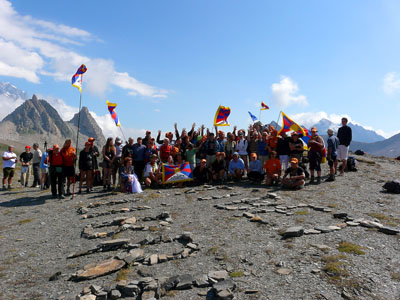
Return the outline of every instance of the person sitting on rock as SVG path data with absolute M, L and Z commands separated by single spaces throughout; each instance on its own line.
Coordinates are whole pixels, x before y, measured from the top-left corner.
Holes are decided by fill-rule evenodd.
M 239 157 L 239 153 L 238 152 L 234 152 L 233 155 L 233 157 L 229 164 L 228 172 L 228 176 L 233 180 L 239 180 L 243 178 L 245 168 L 245 164 L 242 158 Z
M 248 178 L 252 181 L 260 182 L 263 180 L 264 176 L 264 174 L 260 160 L 257 159 L 257 154 L 255 153 L 251 153 L 250 156 L 250 160 L 248 172 Z
M 278 184 L 280 179 L 281 173 L 281 164 L 280 159 L 277 158 L 277 152 L 273 150 L 270 154 L 270 159 L 265 163 L 264 168 L 266 172 L 266 185 L 268 186 L 272 184 Z
M 161 179 L 162 175 L 157 164 L 158 155 L 154 154 L 150 157 L 150 162 L 147 163 L 145 167 L 144 174 L 145 183 L 148 188 L 152 185 L 156 184 L 161 185 L 162 183 Z
M 210 179 L 211 177 L 214 182 L 221 182 L 224 180 L 225 176 L 225 162 L 224 157 L 225 159 L 225 153 L 223 152 L 217 152 L 216 155 L 216 160 L 212 163 L 210 171 Z
M 206 166 L 207 161 L 206 159 L 202 159 L 200 163 L 200 165 L 196 166 L 194 170 L 193 171 L 193 177 L 196 184 L 205 184 L 207 181 L 208 168 Z
M 304 185 L 305 181 L 304 182 L 305 177 L 304 170 L 300 167 L 298 165 L 298 161 L 296 158 L 292 158 L 290 162 L 291 166 L 286 170 L 282 180 L 282 187 L 292 189 L 300 189 L 305 186 Z
M 134 167 L 132 164 L 132 158 L 128 157 L 124 159 L 124 164 L 121 169 L 121 174 L 122 182 L 124 185 L 124 192 L 131 193 L 141 193 L 142 191 L 141 187 L 136 174 L 135 175 Z

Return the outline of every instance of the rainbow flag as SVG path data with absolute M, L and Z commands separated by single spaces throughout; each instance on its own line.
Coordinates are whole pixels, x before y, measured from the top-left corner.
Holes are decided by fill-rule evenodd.
M 112 118 L 115 122 L 116 126 L 120 126 L 119 118 L 118 117 L 115 111 L 115 109 L 117 105 L 116 103 L 111 103 L 107 100 L 106 100 L 108 108 L 109 111 Z
M 162 164 L 162 180 L 163 184 L 174 183 L 188 181 L 192 181 L 193 179 L 192 173 L 191 171 L 190 164 L 187 162 L 180 165 L 176 165 Z
M 80 93 L 82 93 L 82 85 L 83 75 L 87 70 L 86 66 L 83 63 L 78 69 L 76 73 L 73 75 L 72 80 L 72 86 L 73 86 L 79 89 Z
M 261 106 L 260 110 L 266 110 L 270 108 L 263 102 L 261 102 Z
M 295 122 L 288 117 L 285 113 L 281 112 L 282 114 L 282 118 L 283 124 L 281 128 L 278 133 L 278 135 L 282 132 L 295 131 L 304 136 L 306 136 L 306 134 L 303 128 L 303 127 L 300 126 Z
M 214 126 L 230 126 L 230 125 L 227 120 L 230 114 L 230 109 L 229 107 L 219 106 L 215 115 L 214 122 Z

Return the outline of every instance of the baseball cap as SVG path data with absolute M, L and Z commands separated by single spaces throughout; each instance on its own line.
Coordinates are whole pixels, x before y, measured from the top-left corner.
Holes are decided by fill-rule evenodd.
M 122 142 L 120 137 L 116 137 L 115 142 L 118 143 Z
M 206 159 L 202 159 L 201 162 L 202 163 L 206 163 L 207 162 Z
M 24 147 L 26 148 L 24 149 L 30 149 L 32 148 L 28 145 Z
M 235 156 L 239 156 L 239 153 L 238 152 L 234 152 L 233 155 L 233 156 L 237 155 Z
M 91 137 L 89 137 L 88 142 L 92 142 L 95 141 L 95 138 Z
M 316 127 L 312 127 L 310 131 L 313 132 L 313 131 L 316 132 L 318 131 Z
M 255 153 L 251 153 L 251 155 L 249 156 L 253 157 L 257 157 L 257 154 Z
M 85 142 L 85 146 L 90 145 L 92 144 L 89 142 Z
M 298 163 L 298 159 L 296 158 L 292 158 L 290 162 L 291 163 L 297 164 Z
M 54 144 L 53 147 L 53 149 L 58 149 L 61 147 L 57 144 Z

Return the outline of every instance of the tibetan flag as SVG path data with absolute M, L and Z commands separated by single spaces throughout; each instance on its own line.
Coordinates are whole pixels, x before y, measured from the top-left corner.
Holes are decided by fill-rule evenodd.
M 120 126 L 119 118 L 118 117 L 115 111 L 115 109 L 117 105 L 116 103 L 110 103 L 107 99 L 107 103 L 108 109 L 112 118 L 115 122 L 116 126 Z
M 309 130 L 303 127 L 304 134 L 301 138 L 306 145 L 307 145 L 308 142 L 311 137 Z
M 192 173 L 191 171 L 190 164 L 187 162 L 180 165 L 178 165 L 162 164 L 162 169 L 161 167 L 162 175 L 162 180 L 163 184 L 174 183 L 188 181 L 192 181 L 193 179 Z
M 249 111 L 248 112 L 254 123 L 257 119 L 255 115 L 254 115 Z
M 83 75 L 87 70 L 86 66 L 83 63 L 78 69 L 76 73 L 73 75 L 72 80 L 72 86 L 73 86 L 79 89 L 80 93 L 82 93 L 82 83 Z
M 294 131 L 304 136 L 306 135 L 305 131 L 304 131 L 303 127 L 299 126 L 297 123 L 290 119 L 287 115 L 282 112 L 282 118 L 283 124 L 281 129 L 279 130 L 278 135 L 282 132 Z
M 261 106 L 260 110 L 266 110 L 270 108 L 263 102 L 261 102 Z
M 230 125 L 227 120 L 230 114 L 230 109 L 229 107 L 219 106 L 215 115 L 214 122 L 214 126 L 230 126 Z

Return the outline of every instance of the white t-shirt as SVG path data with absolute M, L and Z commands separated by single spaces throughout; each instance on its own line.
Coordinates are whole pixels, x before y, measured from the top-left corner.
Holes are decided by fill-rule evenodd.
M 154 164 L 154 166 L 151 165 L 151 163 L 147 163 L 145 167 L 144 173 L 144 177 L 149 177 L 151 172 L 152 172 L 154 176 L 154 174 L 157 170 L 157 164 Z
M 17 157 L 17 155 L 13 152 L 12 152 L 7 151 L 3 153 L 2 157 L 5 158 L 13 158 L 9 160 L 3 160 L 3 168 L 15 168 Z

